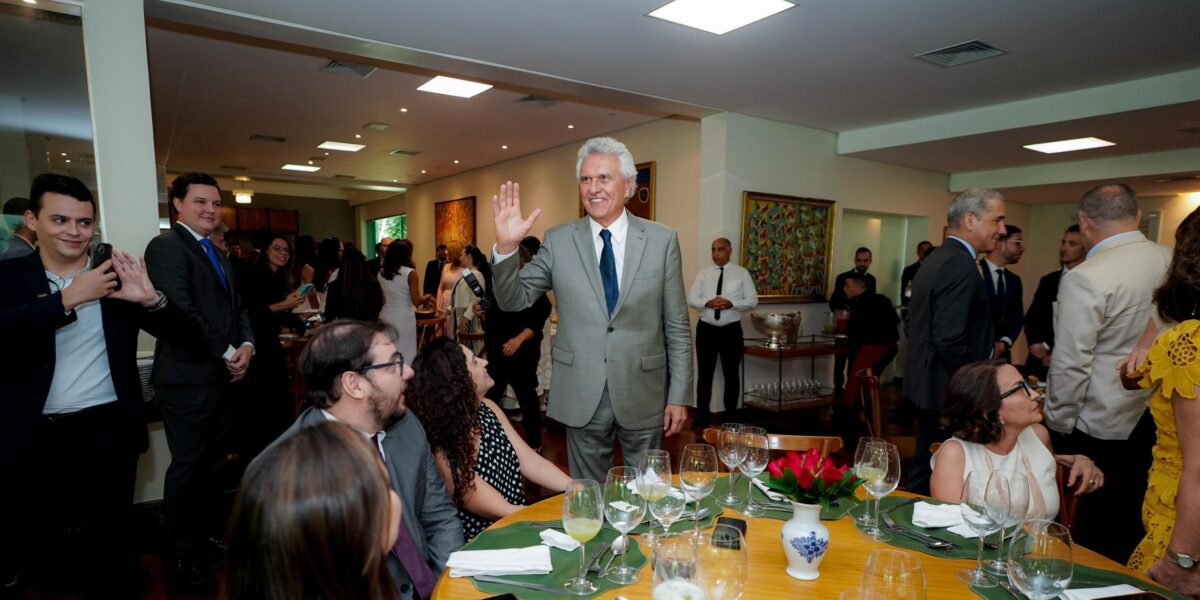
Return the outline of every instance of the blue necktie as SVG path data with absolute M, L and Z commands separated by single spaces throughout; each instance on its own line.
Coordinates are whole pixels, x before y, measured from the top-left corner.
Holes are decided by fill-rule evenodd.
M 228 292 L 229 286 L 226 275 L 217 255 L 216 250 L 211 241 L 206 238 L 201 238 L 199 242 L 205 250 L 209 260 L 213 266 L 217 274 L 219 279 Z
M 603 247 L 600 262 L 600 270 L 608 311 L 611 316 L 617 304 L 619 293 L 614 253 L 611 241 L 611 232 L 604 228 L 600 233 L 603 243 Z

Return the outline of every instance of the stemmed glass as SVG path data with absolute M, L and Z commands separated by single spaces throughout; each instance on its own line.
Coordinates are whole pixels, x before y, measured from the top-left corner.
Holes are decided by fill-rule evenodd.
M 663 524 L 664 535 L 670 533 L 671 526 L 680 518 L 686 507 L 686 499 L 681 495 L 672 494 L 664 483 L 655 483 L 654 486 L 663 486 L 664 494 L 656 500 L 649 503 L 649 508 L 653 517 Z M 647 544 L 654 548 L 661 536 L 656 536 L 653 542 L 648 540 Z
M 748 552 L 744 538 L 738 528 L 727 524 L 718 524 L 713 530 L 711 536 L 703 536 L 697 543 L 697 553 L 702 571 L 708 600 L 737 600 L 742 597 L 748 576 Z
M 641 472 L 636 468 L 620 466 L 609 469 L 603 491 L 604 503 L 604 514 L 608 521 L 622 536 L 627 547 L 629 542 L 627 534 L 640 523 L 646 511 L 646 499 L 634 489 Z M 625 553 L 621 553 L 621 565 L 610 569 L 604 575 L 608 580 L 618 584 L 629 584 L 638 581 L 638 570 L 628 566 Z
M 922 560 L 913 554 L 896 550 L 884 549 L 874 551 L 868 556 L 862 579 L 859 598 L 876 598 L 894 600 L 926 600 L 926 581 Z
M 718 452 L 721 460 L 725 465 L 729 473 L 727 493 L 716 501 L 723 506 L 735 507 L 741 504 L 741 499 L 736 496 L 734 484 L 738 467 L 746 457 L 746 449 L 740 442 L 739 435 L 743 426 L 737 423 L 726 423 L 721 426 L 718 436 Z
M 879 515 L 881 500 L 897 488 L 900 477 L 900 460 L 897 445 L 885 442 L 881 443 L 870 443 L 864 451 L 863 462 L 856 467 L 856 472 L 866 480 L 865 487 L 869 496 L 876 498 L 870 522 L 863 531 L 868 537 L 877 541 L 888 541 L 892 536 L 879 527 Z
M 1009 479 L 1003 475 L 989 470 L 973 470 L 968 473 L 963 485 L 960 508 L 965 522 L 979 537 L 979 548 L 976 568 L 957 572 L 961 581 L 977 587 L 996 587 L 997 581 L 983 570 L 984 538 L 998 531 L 1006 520 L 1009 507 Z
M 668 452 L 664 450 L 646 450 L 642 455 L 639 461 L 637 484 L 638 492 L 646 501 L 648 507 L 652 507 L 654 502 L 669 494 L 671 488 L 672 476 L 671 458 Z M 647 546 L 654 547 L 656 534 L 651 526 L 645 536 Z
M 718 472 L 718 462 L 716 449 L 706 444 L 688 444 L 684 450 L 681 462 L 680 479 L 683 488 L 690 498 L 695 500 L 696 509 L 693 515 L 694 525 L 693 536 L 699 536 L 699 516 L 701 500 L 709 495 L 713 491 Z
M 1008 555 L 1007 572 L 1011 584 L 1031 600 L 1046 600 L 1054 598 L 1067 589 L 1073 576 L 1072 543 L 1069 530 L 1061 524 L 1048 521 L 1031 521 L 1026 523 L 1024 529 L 1015 533 Z
M 577 577 L 568 581 L 564 586 L 565 590 L 574 595 L 588 595 L 597 592 L 597 587 L 586 578 L 587 567 L 586 560 L 586 543 L 597 535 L 603 522 L 604 514 L 604 497 L 601 486 L 595 480 L 570 480 L 566 487 L 563 500 L 563 526 L 566 533 L 581 543 L 580 552 L 580 570 Z
M 885 443 L 885 440 L 877 437 L 860 437 L 856 449 L 854 458 L 855 472 L 859 478 L 866 479 L 859 467 L 864 464 L 864 456 L 869 445 L 873 443 L 878 444 Z M 862 512 L 854 517 L 854 521 L 860 528 L 868 526 L 870 522 L 870 516 L 871 504 L 869 495 L 867 495 Z M 864 487 L 864 495 L 866 491 Z
M 750 426 L 744 426 L 739 436 L 740 444 L 745 450 L 745 457 L 739 466 L 739 470 L 744 474 L 747 480 L 747 493 L 746 502 L 742 510 L 743 514 L 753 517 L 760 516 L 765 513 L 765 509 L 754 501 L 753 490 L 753 480 L 764 471 L 770 459 L 770 452 L 769 441 L 763 428 Z
M 1024 522 L 1027 517 L 1031 501 L 1028 476 L 1021 470 L 995 471 L 992 477 L 1006 477 L 1009 491 L 1009 507 L 1005 514 L 1005 518 L 999 533 L 997 559 L 986 560 L 983 567 L 986 571 L 998 577 L 1003 577 L 1007 575 L 1007 562 L 1005 558 L 1004 542 L 1006 529 L 1011 528 Z
M 671 600 L 696 599 L 705 598 L 703 574 L 697 556 L 697 549 L 691 538 L 685 534 L 668 533 L 659 538 L 659 542 L 654 551 L 652 599 L 657 600 Z

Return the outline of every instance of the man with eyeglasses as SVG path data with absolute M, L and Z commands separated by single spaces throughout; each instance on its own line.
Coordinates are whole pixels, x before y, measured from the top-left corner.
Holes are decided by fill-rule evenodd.
M 395 344 L 396 332 L 383 321 L 338 320 L 319 329 L 302 352 L 299 364 L 306 388 L 309 405 L 280 439 L 304 427 L 328 420 L 344 422 L 372 441 L 385 464 L 391 486 L 402 499 L 402 527 L 396 546 L 387 556 L 388 567 L 401 599 L 430 598 L 433 587 L 451 552 L 458 550 L 464 542 L 461 524 L 430 450 L 424 430 L 416 415 L 405 409 L 405 390 L 414 373 Z
M 985 274 L 984 281 L 989 297 L 992 321 L 995 334 L 994 348 L 992 357 L 1007 362 L 1011 362 L 1010 352 L 1023 327 L 1023 295 L 1021 279 L 1008 268 L 1019 262 L 1025 251 L 1023 232 L 1018 226 L 1006 224 L 1007 233 L 1001 236 L 991 251 L 987 254 L 982 263 Z

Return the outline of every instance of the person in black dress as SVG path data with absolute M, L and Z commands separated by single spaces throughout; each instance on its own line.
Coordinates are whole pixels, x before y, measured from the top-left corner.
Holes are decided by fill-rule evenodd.
M 362 253 L 354 249 L 345 250 L 339 269 L 339 277 L 328 285 L 324 315 L 325 322 L 331 322 L 339 318 L 347 318 L 359 320 L 374 320 L 378 318 L 384 304 L 384 298 L 380 283 L 367 265 Z

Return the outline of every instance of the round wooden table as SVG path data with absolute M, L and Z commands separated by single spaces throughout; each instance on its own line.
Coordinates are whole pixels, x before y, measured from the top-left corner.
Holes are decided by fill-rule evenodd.
M 862 537 L 848 516 L 835 521 L 822 521 L 830 530 L 831 541 L 829 551 L 820 567 L 821 577 L 813 582 L 796 580 L 785 574 L 786 561 L 781 544 L 781 532 L 784 521 L 767 518 L 749 518 L 730 508 L 722 516 L 733 516 L 747 520 L 747 544 L 749 548 L 749 576 L 743 599 L 837 598 L 841 591 L 858 587 L 868 554 L 873 550 L 894 547 Z M 941 558 L 918 552 L 912 552 L 922 560 L 925 568 L 929 600 L 948 598 L 974 598 L 974 593 L 955 576 L 958 571 L 971 565 L 973 561 Z M 561 495 L 555 495 L 495 523 L 492 528 L 504 527 L 518 521 L 547 521 L 561 518 Z M 451 579 L 448 568 L 442 575 L 433 593 L 434 600 L 475 599 L 491 596 L 476 589 L 468 578 Z M 1141 574 L 1085 548 L 1076 545 L 1072 556 L 1076 563 L 1133 575 L 1143 580 L 1150 581 Z M 652 572 L 648 562 L 638 582 L 597 596 L 603 598 L 626 597 L 632 599 L 651 598 Z M 895 492 L 894 496 L 914 496 L 904 492 Z M 643 550 L 649 556 L 649 551 L 643 543 Z

